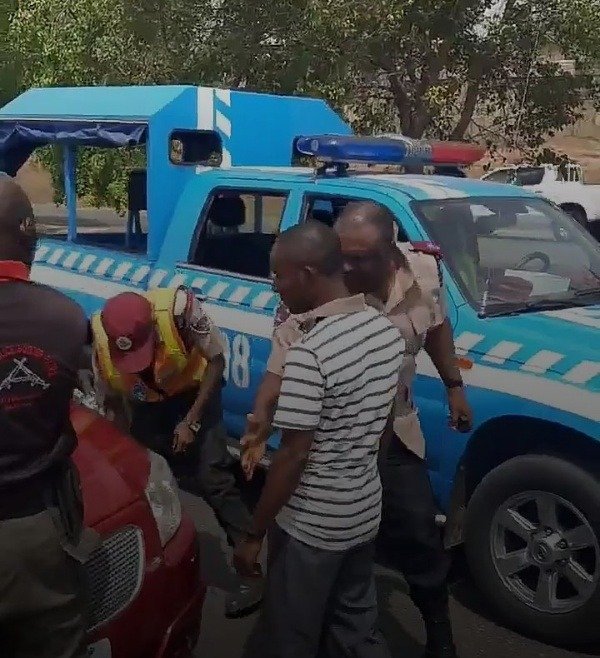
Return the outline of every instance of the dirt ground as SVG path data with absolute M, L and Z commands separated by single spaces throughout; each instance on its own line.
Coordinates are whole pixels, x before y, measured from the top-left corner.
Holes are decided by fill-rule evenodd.
M 570 136 L 558 136 L 548 142 L 547 146 L 561 153 L 565 153 L 583 166 L 587 182 L 600 184 L 600 139 L 574 137 Z M 52 201 L 52 186 L 50 177 L 47 172 L 29 161 L 19 172 L 17 179 L 29 195 L 33 203 L 38 204 L 48 203 Z M 480 177 L 483 172 L 484 160 L 481 165 L 473 166 L 469 173 L 472 177 Z M 518 154 L 508 152 L 503 155 L 507 162 L 519 162 Z M 503 162 L 497 159 L 492 166 L 501 166 Z

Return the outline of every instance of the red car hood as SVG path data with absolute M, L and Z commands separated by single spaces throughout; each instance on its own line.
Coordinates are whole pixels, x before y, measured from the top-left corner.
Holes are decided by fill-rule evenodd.
M 73 404 L 71 414 L 72 423 L 78 438 L 78 446 L 74 454 L 74 459 L 78 467 L 81 477 L 85 509 L 85 523 L 92 527 L 143 497 L 150 470 L 148 451 L 121 432 L 103 417 L 84 407 Z

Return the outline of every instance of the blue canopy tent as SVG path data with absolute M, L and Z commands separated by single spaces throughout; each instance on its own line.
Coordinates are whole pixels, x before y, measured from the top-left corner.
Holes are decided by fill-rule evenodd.
M 67 240 L 74 240 L 77 232 L 76 147 L 81 146 L 112 148 L 147 145 L 147 174 L 150 181 L 164 176 L 168 155 L 169 134 L 174 126 L 193 129 L 197 126 L 195 87 L 181 86 L 156 86 L 152 87 L 94 87 L 30 89 L 0 110 L 0 169 L 14 176 L 37 147 L 52 144 L 63 146 L 65 192 L 68 215 Z M 173 168 L 169 171 L 170 185 L 148 185 L 147 208 L 155 223 L 148 231 L 148 256 L 163 236 L 155 235 L 173 207 L 177 197 L 191 172 L 186 168 Z
M 156 261 L 170 219 L 184 187 L 197 170 L 196 166 L 185 166 L 170 161 L 170 139 L 174 130 L 208 132 L 217 137 L 222 149 L 223 166 L 235 165 L 290 166 L 294 141 L 299 135 L 321 133 L 351 135 L 351 129 L 324 101 L 316 99 L 267 95 L 238 90 L 234 91 L 192 86 L 147 86 L 143 87 L 92 87 L 31 89 L 0 109 L 0 168 L 13 176 L 37 147 L 49 144 L 60 144 L 64 150 L 64 176 L 68 215 L 68 240 L 76 239 L 76 146 L 111 147 L 146 145 L 148 234 L 147 257 Z

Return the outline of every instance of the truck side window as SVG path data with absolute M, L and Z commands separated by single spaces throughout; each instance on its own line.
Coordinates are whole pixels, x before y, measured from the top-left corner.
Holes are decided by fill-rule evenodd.
M 277 236 L 287 200 L 287 194 L 272 192 L 245 190 L 226 190 L 220 189 L 212 195 L 200 220 L 190 259 L 191 264 L 243 275 L 264 278 L 268 278 L 270 274 L 269 258 L 271 250 Z
M 333 226 L 337 218 L 347 204 L 358 200 L 353 198 L 330 196 L 306 195 L 304 203 L 303 221 L 310 220 L 319 221 L 329 226 Z M 397 224 L 398 228 L 398 241 L 402 242 L 410 240 L 400 224 Z

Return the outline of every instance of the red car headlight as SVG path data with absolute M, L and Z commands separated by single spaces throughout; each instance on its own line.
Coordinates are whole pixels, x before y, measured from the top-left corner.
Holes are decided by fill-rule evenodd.
M 177 483 L 166 461 L 162 456 L 149 451 L 150 467 L 150 473 L 145 491 L 146 495 L 156 522 L 162 546 L 164 547 L 176 533 L 181 523 L 182 517 L 182 510 Z

